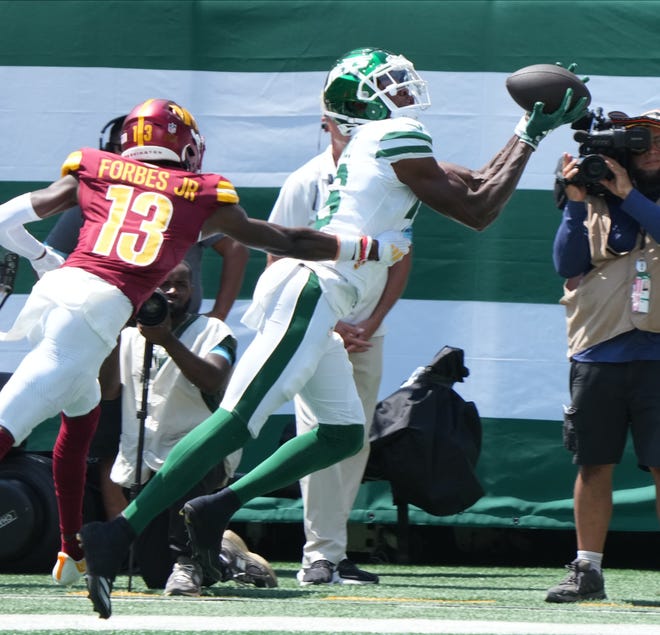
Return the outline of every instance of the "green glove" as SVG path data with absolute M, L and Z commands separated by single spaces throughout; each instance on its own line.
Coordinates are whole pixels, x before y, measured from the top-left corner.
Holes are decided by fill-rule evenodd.
M 574 73 L 575 75 L 575 70 L 579 64 L 575 63 L 571 63 L 566 69 L 570 72 Z M 588 82 L 590 78 L 588 77 L 583 77 L 582 76 L 581 81 L 586 84 Z M 563 64 L 560 62 L 555 62 L 555 65 L 564 68 Z
M 544 102 L 536 102 L 532 111 L 529 115 L 525 114 L 518 123 L 514 133 L 535 150 L 539 143 L 549 132 L 562 125 L 576 121 L 586 114 L 586 97 L 582 97 L 573 107 L 569 108 L 573 95 L 573 91 L 570 87 L 566 92 L 561 104 L 557 110 L 549 114 L 543 112 Z

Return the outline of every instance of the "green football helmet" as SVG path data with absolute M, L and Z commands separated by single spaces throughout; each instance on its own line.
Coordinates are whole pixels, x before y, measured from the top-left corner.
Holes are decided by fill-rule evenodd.
M 418 111 L 428 107 L 430 103 L 427 84 L 419 75 L 410 61 L 402 55 L 397 55 L 382 49 L 362 48 L 350 51 L 340 58 L 327 76 L 322 98 L 323 102 L 324 114 L 336 122 L 342 134 L 350 135 L 355 127 L 371 121 L 383 120 L 395 116 L 416 116 Z M 404 93 L 407 97 L 405 105 L 397 105 L 391 98 Z

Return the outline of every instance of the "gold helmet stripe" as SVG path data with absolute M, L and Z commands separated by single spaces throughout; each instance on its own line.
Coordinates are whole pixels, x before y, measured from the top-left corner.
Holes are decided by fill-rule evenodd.
M 145 113 L 144 112 L 147 108 L 155 99 L 148 99 L 141 105 L 140 109 L 137 113 L 137 124 L 133 126 L 133 132 L 134 140 L 138 146 L 143 146 L 145 141 L 144 136 L 144 117 Z

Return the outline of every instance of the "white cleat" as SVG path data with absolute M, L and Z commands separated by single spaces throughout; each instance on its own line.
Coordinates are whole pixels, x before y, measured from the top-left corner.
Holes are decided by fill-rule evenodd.
M 74 584 L 80 580 L 86 573 L 86 564 L 84 558 L 79 561 L 74 560 L 73 558 L 64 552 L 58 552 L 57 561 L 52 570 L 52 578 L 55 583 L 62 586 L 69 586 Z

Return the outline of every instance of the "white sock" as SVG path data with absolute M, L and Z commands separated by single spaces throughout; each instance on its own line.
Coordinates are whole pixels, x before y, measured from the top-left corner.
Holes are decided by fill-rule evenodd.
M 585 560 L 589 562 L 592 569 L 594 569 L 600 573 L 602 564 L 603 554 L 595 552 L 583 550 L 577 550 L 577 560 Z

